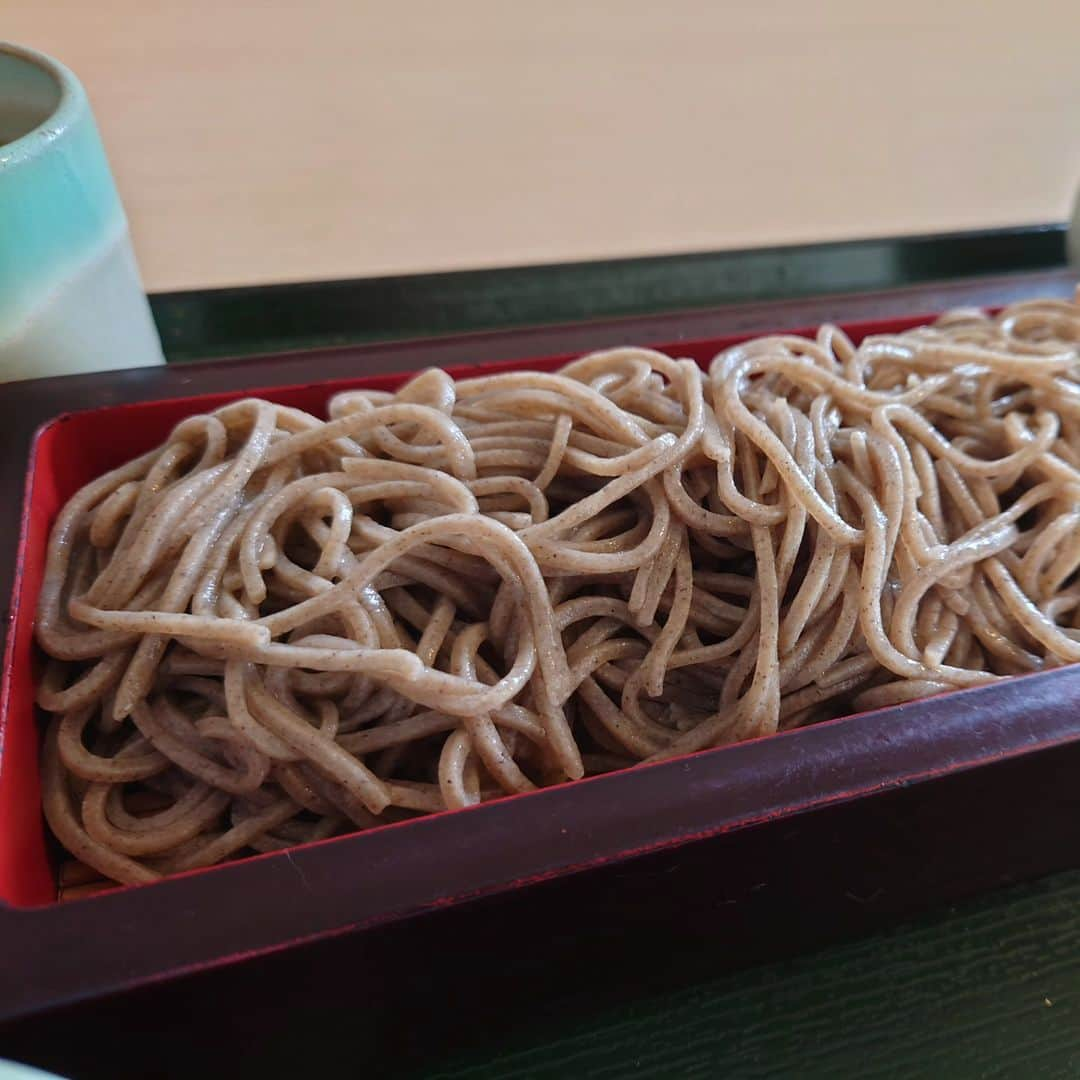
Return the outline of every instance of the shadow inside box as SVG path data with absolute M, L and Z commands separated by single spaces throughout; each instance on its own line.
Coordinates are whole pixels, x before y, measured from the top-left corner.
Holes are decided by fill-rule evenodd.
M 1080 847 L 1080 745 L 1069 745 L 842 804 L 436 912 L 379 929 L 307 945 L 12 1023 L 0 1030 L 0 1054 L 81 1080 L 131 1075 L 151 1077 L 337 1073 L 347 1061 L 383 1077 L 430 1070 L 444 1059 L 563 1020 L 579 1023 L 626 1003 L 707 981 L 720 975 L 869 933 L 939 904 L 1071 866 Z

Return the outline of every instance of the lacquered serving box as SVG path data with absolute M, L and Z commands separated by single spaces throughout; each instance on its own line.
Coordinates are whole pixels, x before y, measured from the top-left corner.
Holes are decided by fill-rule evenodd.
M 593 346 L 642 343 L 707 363 L 720 349 L 755 332 L 804 327 L 826 316 L 827 305 L 801 304 L 319 352 L 0 386 L 3 457 L 0 490 L 7 523 L 0 538 L 0 597 L 9 597 L 0 711 L 0 1021 L 61 1009 L 78 1024 L 78 1008 L 129 1020 L 195 986 L 190 1006 L 211 1017 L 239 992 L 275 1010 L 274 988 L 302 976 L 314 996 L 360 995 L 369 1039 L 401 1037 L 397 1001 L 436 1012 L 433 1027 L 446 1030 L 485 1000 L 534 1007 L 555 975 L 590 981 L 614 953 L 636 948 L 645 966 L 679 953 L 690 971 L 700 942 L 737 964 L 864 930 L 884 920 L 984 888 L 1076 864 L 1080 829 L 1080 669 L 1069 668 L 825 723 L 818 726 L 174 877 L 159 883 L 57 904 L 54 849 L 46 837 L 39 806 L 32 624 L 49 526 L 62 502 L 93 476 L 160 442 L 180 418 L 252 394 L 320 413 L 331 394 L 348 387 L 394 388 L 415 370 L 438 365 L 459 376 L 518 367 L 550 370 Z M 853 338 L 928 321 L 918 314 L 845 324 Z M 883 310 L 864 299 L 831 306 L 850 312 Z M 437 971 L 453 973 L 441 993 Z

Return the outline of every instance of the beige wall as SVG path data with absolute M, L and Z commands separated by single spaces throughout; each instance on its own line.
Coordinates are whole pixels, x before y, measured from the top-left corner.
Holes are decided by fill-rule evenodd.
M 860 0 L 668 3 L 464 0 L 397 4 L 359 0 L 197 0 L 173 3 L 126 0 L 5 0 L 0 34 L 58 55 L 88 86 L 133 224 L 146 284 L 154 289 L 389 273 L 1011 224 L 1064 218 L 1080 172 L 1080 3 L 1051 0 L 1024 3 Z

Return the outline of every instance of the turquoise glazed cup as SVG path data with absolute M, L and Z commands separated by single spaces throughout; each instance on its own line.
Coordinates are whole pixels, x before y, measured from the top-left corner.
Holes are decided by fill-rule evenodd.
M 21 379 L 164 363 L 162 351 L 133 255 L 126 217 L 119 200 L 85 92 L 73 74 L 58 62 L 27 48 L 0 41 L 0 382 Z

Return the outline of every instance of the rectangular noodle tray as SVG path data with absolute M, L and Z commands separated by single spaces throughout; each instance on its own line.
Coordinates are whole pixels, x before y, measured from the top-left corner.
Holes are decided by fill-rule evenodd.
M 348 387 L 395 388 L 414 370 L 440 365 L 456 376 L 517 368 L 550 369 L 590 348 L 619 343 L 651 345 L 705 363 L 724 346 L 767 329 L 803 327 L 840 315 L 853 337 L 905 328 L 950 305 L 1070 291 L 1061 275 L 1040 280 L 1013 279 L 913 293 L 737 308 L 720 311 L 48 380 L 0 386 L 0 601 L 7 611 L 0 710 L 0 1022 L 86 1002 L 148 1000 L 181 973 L 204 979 L 198 998 L 206 1009 L 215 996 L 205 973 L 228 966 L 226 995 L 269 993 L 275 979 L 307 979 L 305 994 L 363 992 L 384 1019 L 396 1001 L 431 1010 L 444 1030 L 487 1000 L 537 1002 L 554 976 L 592 978 L 617 951 L 635 948 L 646 966 L 720 942 L 727 964 L 743 963 L 855 933 L 945 900 L 1076 864 L 1080 846 L 1080 669 L 1068 668 L 834 721 L 797 731 L 174 877 L 159 883 L 57 904 L 56 854 L 40 814 L 32 626 L 49 526 L 62 503 L 89 479 L 160 442 L 179 419 L 251 393 L 320 413 L 331 394 Z M 438 988 L 443 964 L 454 976 Z

